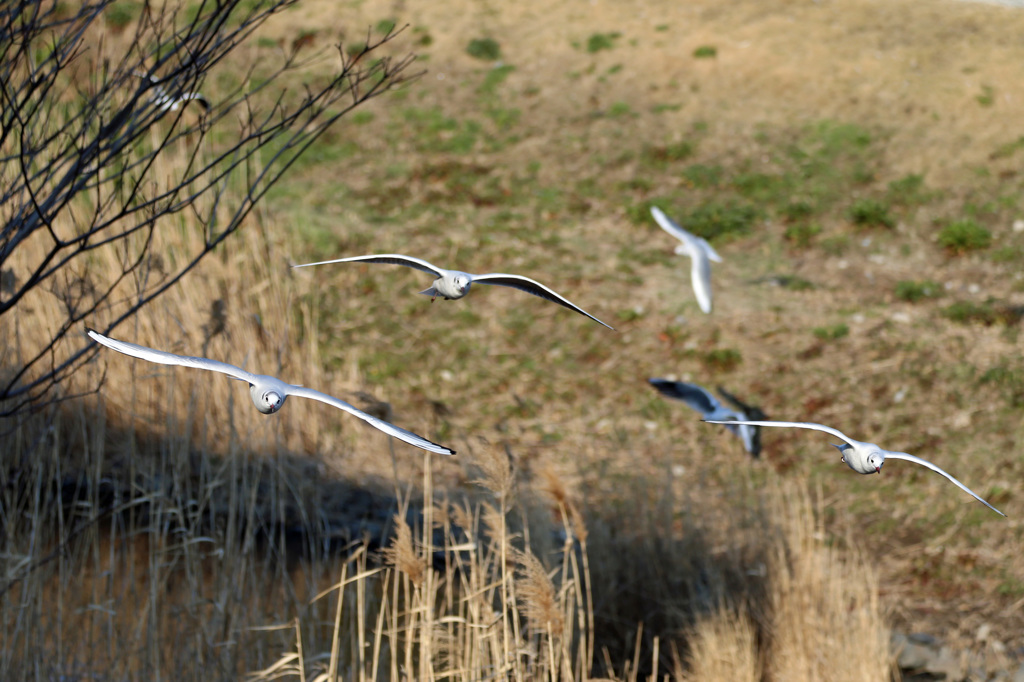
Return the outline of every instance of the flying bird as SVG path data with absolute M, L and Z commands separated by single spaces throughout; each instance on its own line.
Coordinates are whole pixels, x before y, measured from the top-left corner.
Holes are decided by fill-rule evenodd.
M 178 355 L 106 337 L 91 329 L 87 329 L 88 335 L 96 342 L 126 355 L 164 365 L 176 365 L 218 372 L 249 384 L 251 399 L 258 410 L 264 414 L 271 414 L 280 410 L 289 395 L 316 400 L 338 408 L 355 416 L 387 434 L 425 450 L 439 454 L 454 455 L 455 451 L 432 442 L 418 435 L 361 411 L 346 402 L 315 390 L 286 383 L 275 377 L 254 374 L 230 364 L 204 358 Z
M 424 260 L 399 254 L 377 254 L 310 263 L 291 266 L 295 268 L 346 262 L 358 262 L 392 264 L 413 268 L 432 274 L 437 278 L 429 288 L 419 293 L 431 296 L 431 302 L 438 297 L 448 300 L 459 299 L 466 295 L 474 282 L 482 284 L 504 286 L 520 290 L 555 303 L 586 316 L 610 329 L 614 328 L 595 317 L 547 287 L 529 278 L 519 275 L 499 273 L 475 274 L 439 268 Z
M 910 461 L 925 467 L 941 475 L 1000 515 L 1005 515 L 952 476 L 937 466 L 925 460 L 907 453 L 887 450 L 873 443 L 857 441 L 848 437 L 837 429 L 816 423 L 772 421 L 749 421 L 745 422 L 704 420 L 710 423 L 722 424 L 728 426 L 744 423 L 753 426 L 802 428 L 828 433 L 844 441 L 841 445 L 831 444 L 840 451 L 842 460 L 853 470 L 862 474 L 879 473 L 886 459 L 892 459 Z
M 705 314 L 711 313 L 712 307 L 711 278 L 711 268 L 710 261 L 722 262 L 721 258 L 709 243 L 701 237 L 689 233 L 669 218 L 657 206 L 651 206 L 650 210 L 657 223 L 668 233 L 682 242 L 675 248 L 675 253 L 691 257 L 691 283 L 700 308 Z
M 143 71 L 135 69 L 134 74 L 138 77 L 148 82 L 153 91 L 149 102 L 160 108 L 162 112 L 177 111 L 192 100 L 206 110 L 210 109 L 210 102 L 199 92 L 186 92 L 171 96 L 158 79 Z
M 650 378 L 649 383 L 664 396 L 681 401 L 702 415 L 703 420 L 711 422 L 717 420 L 722 422 L 743 421 L 754 419 L 767 419 L 767 415 L 756 407 L 745 404 L 719 386 L 717 391 L 738 409 L 730 409 L 726 407 L 707 390 L 699 385 L 656 378 Z M 755 426 L 727 424 L 727 428 L 741 438 L 745 451 L 755 458 L 759 457 L 761 450 L 760 428 Z

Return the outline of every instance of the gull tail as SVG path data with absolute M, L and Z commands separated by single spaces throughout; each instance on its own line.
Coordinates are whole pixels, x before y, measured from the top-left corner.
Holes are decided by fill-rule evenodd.
M 439 294 L 435 287 L 431 287 L 418 293 L 426 295 L 431 296 L 432 302 Z

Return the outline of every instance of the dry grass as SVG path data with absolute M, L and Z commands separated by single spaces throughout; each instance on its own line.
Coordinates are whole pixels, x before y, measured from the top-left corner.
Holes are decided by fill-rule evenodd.
M 882 617 L 965 644 L 987 622 L 1011 648 L 1023 642 L 1018 499 L 1021 367 L 1016 325 L 959 324 L 940 312 L 954 301 L 1021 305 L 1022 237 L 1009 226 L 1023 214 L 1014 102 L 1024 101 L 1019 13 L 964 3 L 670 3 L 666 1 L 583 4 L 434 3 L 401 10 L 376 1 L 345 10 L 343 29 L 324 29 L 324 4 L 313 0 L 281 15 L 264 36 L 287 43 L 314 28 L 314 47 L 361 37 L 365 26 L 390 17 L 411 24 L 406 45 L 424 54 L 425 77 L 324 141 L 239 236 L 114 336 L 176 352 L 205 354 L 359 402 L 357 390 L 388 404 L 393 422 L 460 450 L 457 458 L 426 458 L 322 404 L 292 400 L 278 416 L 259 416 L 238 383 L 201 372 L 150 366 L 106 352 L 76 380 L 86 388 L 106 372 L 101 394 L 18 424 L 2 443 L 3 576 L 19 578 L 0 600 L 5 677 L 105 674 L 108 679 L 273 677 L 362 679 L 515 677 L 639 679 L 655 673 L 694 679 L 884 679 L 889 673 Z M 778 419 L 810 419 L 932 459 L 1010 514 L 1005 523 L 928 472 L 895 463 L 880 477 L 859 477 L 841 466 L 821 437 L 782 430 L 764 434 L 764 462 L 750 462 L 734 441 L 648 391 L 646 377 L 671 375 L 732 389 Z M 631 222 L 631 211 L 657 198 L 672 215 L 736 197 L 763 210 L 750 233 L 716 242 L 715 314 L 700 316 L 671 248 L 653 224 Z M 428 303 L 420 273 L 386 266 L 342 266 L 292 273 L 289 262 L 374 252 L 403 252 L 473 271 L 503 270 L 535 276 L 619 329 L 617 333 L 517 292 L 481 287 L 463 301 Z M 858 180 L 828 180 L 837 198 L 814 218 L 822 229 L 804 248 L 787 239 L 784 205 L 810 196 L 816 175 L 774 193 L 741 195 L 736 186 L 786 174 L 794 147 L 810 155 L 837 138 L 824 120 L 871 137 L 867 147 L 828 158 Z M 0 330 L 5 357 L 29 352 L 62 317 L 58 297 L 40 290 Z M 893 206 L 896 228 L 857 229 L 847 212 L 854 199 L 888 197 L 888 183 L 918 172 L 931 199 Z M 934 241 L 940 225 L 969 213 L 992 230 L 996 247 L 952 259 Z M 945 284 L 943 297 L 908 303 L 893 296 L 897 281 L 925 279 Z M 497 37 L 507 74 L 465 54 L 469 39 Z M 167 259 L 199 237 L 187 220 L 156 249 Z M 800 277 L 816 287 L 801 291 L 752 282 L 776 274 Z M 103 278 L 119 255 L 100 252 L 85 278 Z M 616 31 L 612 49 L 588 53 L 589 36 Z M 696 185 L 696 166 L 719 167 L 720 185 Z M 833 657 L 854 646 L 869 656 L 852 669 Z M 393 538 L 383 556 L 362 547 L 363 537 Z M 812 330 L 841 324 L 847 336 L 822 340 Z M 672 161 L 669 145 L 692 143 L 691 156 Z M 700 45 L 716 45 L 716 59 L 691 58 Z M 806 496 L 810 480 L 821 492 L 815 514 Z M 740 354 L 733 368 L 714 359 L 730 349 Z M 77 524 L 111 508 L 113 512 L 75 533 Z M 184 161 L 171 153 L 160 161 L 169 172 Z

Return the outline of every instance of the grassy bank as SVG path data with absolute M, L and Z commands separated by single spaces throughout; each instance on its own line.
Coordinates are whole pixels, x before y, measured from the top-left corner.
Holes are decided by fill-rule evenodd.
M 746 679 L 875 679 L 886 676 L 885 623 L 973 645 L 978 626 L 990 623 L 1007 647 L 1021 644 L 1018 418 L 1024 394 L 1024 367 L 1018 359 L 1024 244 L 1019 116 L 1022 18 L 1006 9 L 957 3 L 675 4 L 665 2 L 543 6 L 456 3 L 399 10 L 381 2 L 329 9 L 314 0 L 277 16 L 237 59 L 252 61 L 301 39 L 310 51 L 365 40 L 365 27 L 410 23 L 395 49 L 417 52 L 422 78 L 358 110 L 300 161 L 243 230 L 172 291 L 116 330 L 116 337 L 184 354 L 206 355 L 328 392 L 459 451 L 455 458 L 427 458 L 325 405 L 295 399 L 270 418 L 255 413 L 242 386 L 226 378 L 102 353 L 68 388 L 101 390 L 14 426 L 3 445 L 4 669 L 11 678 L 64 674 L 115 679 L 339 674 L 342 679 L 482 676 Z M 841 464 L 823 436 L 780 429 L 764 434 L 764 458 L 751 462 L 734 439 L 648 388 L 651 375 L 724 386 L 779 419 L 818 421 L 936 462 L 1010 515 L 1005 522 L 930 472 L 896 461 L 881 476 L 859 477 Z M 345 264 L 293 272 L 290 263 L 373 253 L 404 253 L 472 272 L 509 271 L 535 277 L 618 329 L 617 333 L 518 291 L 479 286 L 465 300 L 428 302 L 425 274 L 394 266 Z M 714 269 L 715 312 L 702 316 L 689 289 L 688 266 L 648 215 L 653 204 L 711 241 L 725 261 Z M 0 331 L 7 358 L 30 352 L 62 315 L 60 299 L 41 290 Z M 185 216 L 154 250 L 170 260 L 203 236 Z M 852 668 L 827 656 L 853 647 L 879 655 Z M 119 254 L 98 252 L 89 276 L 102 279 Z M 170 154 L 160 160 L 169 176 L 188 159 Z M 327 56 L 311 65 L 310 80 L 332 66 Z

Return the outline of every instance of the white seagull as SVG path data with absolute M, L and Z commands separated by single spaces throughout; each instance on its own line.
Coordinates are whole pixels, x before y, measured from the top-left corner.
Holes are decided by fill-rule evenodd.
M 178 355 L 106 337 L 91 329 L 87 329 L 89 337 L 102 345 L 127 355 L 159 364 L 183 366 L 223 373 L 233 378 L 250 384 L 250 395 L 255 406 L 262 414 L 271 414 L 280 410 L 288 396 L 302 397 L 319 401 L 346 411 L 385 433 L 422 449 L 439 454 L 454 455 L 455 451 L 432 442 L 416 434 L 393 425 L 359 410 L 348 403 L 315 390 L 286 383 L 273 376 L 254 374 L 230 364 L 204 358 Z
M 180 107 L 191 101 L 195 101 L 205 110 L 210 109 L 210 102 L 199 92 L 186 92 L 173 96 L 169 95 L 159 80 L 144 71 L 135 70 L 134 75 L 147 81 L 153 89 L 150 101 L 164 112 L 173 111 L 178 111 Z
M 753 426 L 802 428 L 828 433 L 844 441 L 841 445 L 831 444 L 840 451 L 843 461 L 853 470 L 862 474 L 880 473 L 886 458 L 913 462 L 925 467 L 941 475 L 1000 515 L 1005 515 L 952 476 L 937 466 L 925 460 L 907 453 L 887 450 L 873 443 L 857 441 L 848 437 L 838 430 L 818 423 L 771 421 L 747 421 L 745 422 L 704 420 L 709 422 L 729 426 L 739 423 L 743 423 Z
M 419 293 L 431 296 L 432 301 L 438 296 L 447 300 L 459 299 L 466 295 L 473 283 L 503 286 L 517 289 L 558 304 L 586 316 L 608 328 L 614 330 L 613 328 L 540 283 L 523 276 L 503 273 L 474 274 L 453 270 L 445 270 L 421 259 L 399 254 L 377 254 L 324 261 L 291 266 L 295 268 L 346 262 L 359 262 L 393 264 L 412 268 L 432 274 L 437 278 L 429 288 Z
M 680 255 L 688 255 L 691 259 L 691 283 L 700 308 L 706 314 L 711 312 L 712 308 L 711 277 L 711 268 L 710 261 L 722 262 L 721 258 L 709 243 L 704 239 L 686 231 L 668 217 L 656 206 L 651 206 L 650 211 L 661 228 L 682 242 L 676 247 L 675 252 Z
M 739 409 L 734 410 L 726 407 L 707 390 L 699 385 L 656 378 L 650 378 L 649 383 L 664 396 L 681 401 L 694 410 L 702 414 L 703 420 L 714 423 L 720 423 L 768 418 L 759 408 L 746 405 L 720 387 L 719 392 Z M 759 427 L 726 423 L 727 428 L 741 438 L 745 451 L 757 459 L 761 451 L 760 431 Z

